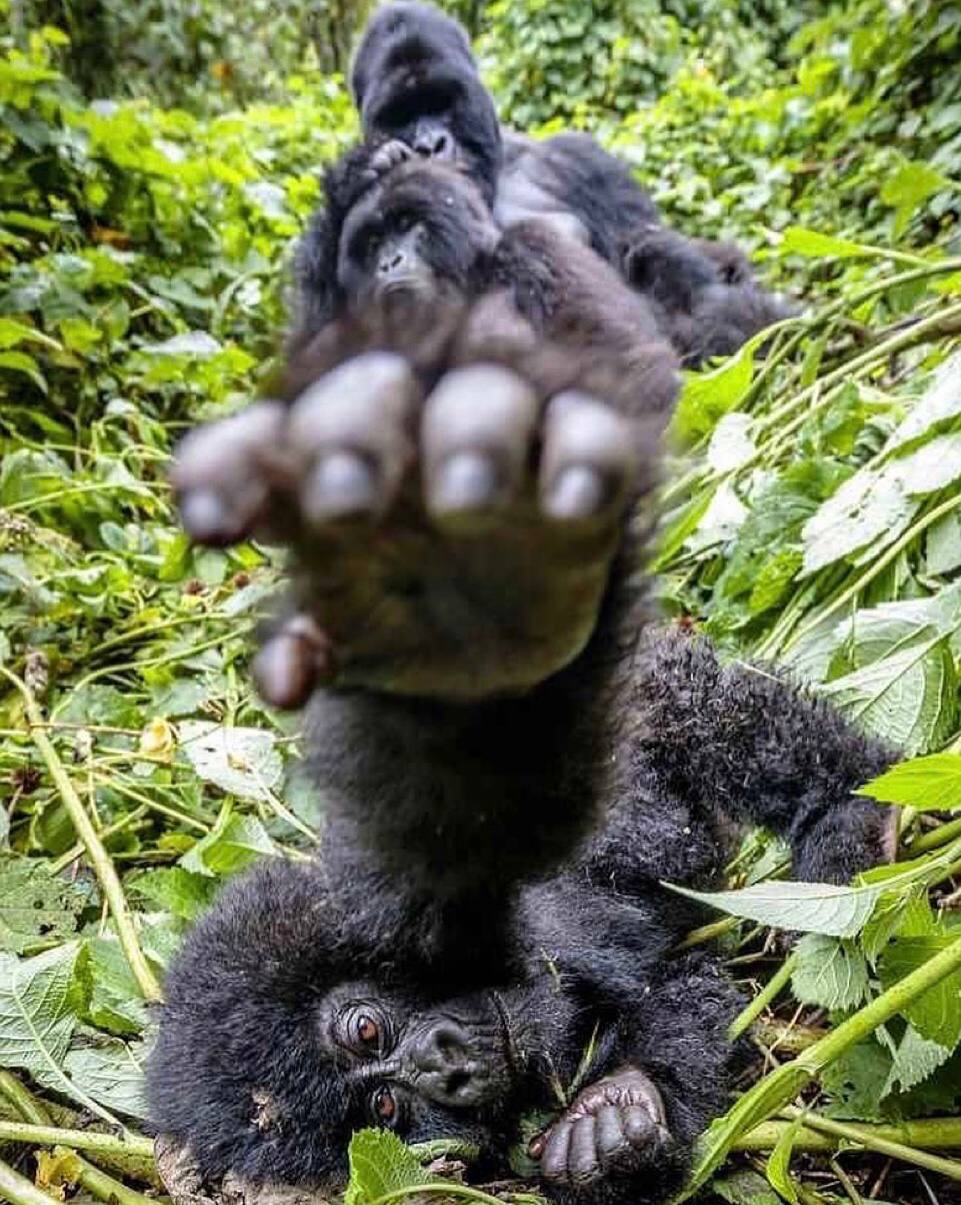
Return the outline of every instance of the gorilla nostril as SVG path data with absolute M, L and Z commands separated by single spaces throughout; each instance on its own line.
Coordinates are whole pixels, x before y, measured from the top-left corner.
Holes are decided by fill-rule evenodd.
M 464 1090 L 468 1088 L 471 1082 L 471 1074 L 467 1071 L 462 1069 L 453 1072 L 447 1077 L 445 1085 L 446 1092 L 449 1097 L 454 1098 L 462 1094 Z

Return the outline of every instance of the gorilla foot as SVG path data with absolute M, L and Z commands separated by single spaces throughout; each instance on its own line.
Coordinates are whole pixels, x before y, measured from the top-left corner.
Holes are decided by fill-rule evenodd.
M 543 1178 L 553 1186 L 575 1190 L 592 1186 L 602 1178 L 634 1174 L 645 1164 L 654 1162 L 671 1143 L 662 1098 L 657 1088 L 642 1071 L 634 1067 L 625 1067 L 583 1090 L 560 1118 L 531 1144 L 530 1154 L 539 1160 Z

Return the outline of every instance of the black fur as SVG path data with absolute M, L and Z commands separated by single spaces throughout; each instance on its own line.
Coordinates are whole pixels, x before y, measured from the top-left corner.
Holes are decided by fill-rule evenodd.
M 609 665 L 612 694 L 578 694 L 568 673 L 572 715 L 559 730 L 548 700 L 563 687 L 551 682 L 524 704 L 485 708 L 490 743 L 480 782 L 459 720 L 455 737 L 443 708 L 420 716 L 410 703 L 369 699 L 349 734 L 325 726 L 328 768 L 337 755 L 363 767 L 366 789 L 382 768 L 365 808 L 388 819 L 394 841 L 398 811 L 423 827 L 439 824 L 436 868 L 442 876 L 498 870 L 500 858 L 523 848 L 527 831 L 565 824 L 556 793 L 574 762 L 581 780 L 567 787 L 591 792 L 605 820 L 567 869 L 520 891 L 502 974 L 469 995 L 446 995 L 447 966 L 423 963 L 431 931 L 443 923 L 434 898 L 425 894 L 420 912 L 358 845 L 338 808 L 330 820 L 322 865 L 304 868 L 271 861 L 233 886 L 195 929 L 166 982 L 167 1002 L 149 1079 L 154 1124 L 193 1150 L 208 1177 L 233 1170 L 251 1179 L 323 1183 L 342 1175 L 349 1132 L 372 1123 L 370 1093 L 386 1077 L 405 1103 L 399 1133 L 411 1142 L 447 1135 L 481 1144 L 483 1174 L 496 1174 L 524 1112 L 560 1108 L 552 1084 L 570 1086 L 585 1048 L 594 1042 L 587 1084 L 626 1065 L 641 1067 L 662 1094 L 671 1140 L 628 1175 L 595 1179 L 581 1190 L 547 1187 L 560 1201 L 657 1202 L 679 1183 L 693 1139 L 725 1105 L 732 1050 L 723 1034 L 739 1003 L 710 957 L 673 957 L 669 950 L 695 917 L 686 903 L 657 885 L 662 877 L 686 884 L 711 878 L 720 857 L 717 811 L 766 823 L 792 841 L 799 867 L 822 878 L 843 879 L 884 850 L 884 813 L 846 792 L 889 762 L 891 756 L 777 678 L 743 667 L 719 668 L 708 646 L 697 638 L 674 634 L 627 645 Z M 482 1096 L 469 1107 L 451 1107 L 410 1088 L 403 1068 L 339 1055 L 326 1038 L 328 994 L 379 1003 L 394 1014 L 395 1043 L 453 1016 L 471 1033 L 470 1066 Z M 452 773 L 441 807 L 430 813 L 440 751 Z M 506 784 L 512 788 L 511 804 L 484 824 L 477 813 Z M 480 914 L 457 938 L 471 955 L 486 919 Z M 527 774 L 508 763 L 523 751 Z M 564 750 L 567 771 L 549 764 Z

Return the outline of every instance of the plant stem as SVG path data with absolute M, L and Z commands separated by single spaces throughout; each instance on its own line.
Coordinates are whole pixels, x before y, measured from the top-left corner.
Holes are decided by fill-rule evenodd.
M 17 1172 L 5 1162 L 0 1161 L 0 1198 L 14 1205 L 52 1205 L 52 1198 L 34 1185 L 31 1181 Z
M 961 966 L 961 941 L 959 937 L 865 1006 L 791 1061 L 775 1069 L 740 1097 L 724 1116 L 715 1121 L 699 1143 L 688 1184 L 675 1200 L 686 1200 L 706 1182 L 732 1149 L 736 1140 L 790 1102 L 828 1067 L 850 1048 Z
M 66 770 L 44 728 L 44 719 L 33 694 L 23 681 L 0 664 L 0 672 L 18 691 L 23 699 L 31 736 L 48 769 L 99 882 L 117 929 L 119 941 L 131 970 L 145 999 L 155 1002 L 162 1000 L 162 990 L 141 949 L 120 881 L 113 863 L 93 826 Z
M 149 1197 L 127 1186 L 85 1160 L 81 1160 L 76 1182 L 93 1196 L 112 1205 L 158 1205 L 157 1197 Z M 54 1147 L 54 1156 L 68 1153 L 66 1148 Z
M 119 1156 L 132 1155 L 151 1159 L 154 1153 L 154 1142 L 145 1136 L 128 1132 L 123 1136 L 90 1130 L 64 1128 L 47 1125 L 0 1121 L 0 1142 L 18 1142 L 41 1145 L 58 1145 L 72 1149 Z
M 797 953 L 792 953 L 759 993 L 733 1021 L 728 1028 L 728 1037 L 732 1042 L 742 1035 L 767 1006 L 773 1001 L 790 980 L 797 962 Z
M 27 1122 L 40 1126 L 48 1124 L 50 1119 L 42 1107 L 27 1089 L 13 1074 L 6 1070 L 0 1070 L 0 1091 Z
M 924 853 L 948 843 L 956 837 L 961 835 L 961 818 L 942 824 L 915 839 L 904 853 L 910 858 L 916 854 Z
M 957 1181 L 961 1181 L 961 1162 L 928 1153 L 857 1126 L 839 1122 L 810 1113 L 792 1106 L 783 1111 L 791 1118 L 804 1116 L 804 1124 L 815 1131 L 830 1135 L 839 1140 L 854 1142 L 866 1148 L 896 1159 L 918 1165 Z

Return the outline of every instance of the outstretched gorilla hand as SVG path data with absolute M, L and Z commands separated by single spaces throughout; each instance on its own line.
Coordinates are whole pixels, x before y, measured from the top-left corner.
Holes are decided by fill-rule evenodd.
M 423 696 L 466 700 L 526 690 L 569 663 L 586 644 L 596 620 L 640 465 L 640 441 L 630 420 L 593 393 L 566 353 L 549 354 L 504 299 L 494 296 L 458 312 L 420 315 L 435 331 L 431 340 L 412 336 L 412 310 L 404 309 L 404 331 L 330 329 L 295 369 L 291 403 L 262 402 L 235 417 L 201 428 L 182 443 L 172 476 L 187 531 L 201 543 L 224 544 L 259 532 L 293 550 L 293 607 L 265 643 L 255 665 L 262 694 L 277 706 L 299 706 L 319 682 Z M 405 343 L 420 350 L 415 364 L 400 349 Z

